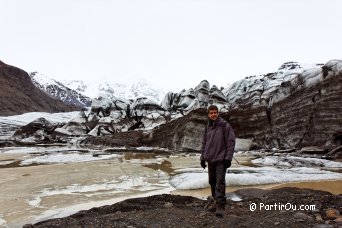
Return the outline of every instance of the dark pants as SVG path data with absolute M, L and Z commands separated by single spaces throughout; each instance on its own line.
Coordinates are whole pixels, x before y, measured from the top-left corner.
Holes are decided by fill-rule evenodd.
M 226 202 L 226 197 L 225 193 L 226 189 L 225 177 L 226 173 L 226 169 L 223 162 L 208 163 L 208 167 L 209 183 L 211 187 L 211 193 L 213 197 L 216 201 L 218 203 L 225 204 Z

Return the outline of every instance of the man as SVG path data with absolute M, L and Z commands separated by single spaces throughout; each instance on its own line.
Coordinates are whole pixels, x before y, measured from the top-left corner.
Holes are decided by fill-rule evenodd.
M 235 135 L 231 126 L 226 121 L 219 117 L 218 107 L 214 105 L 208 106 L 208 115 L 209 119 L 208 124 L 205 129 L 202 142 L 201 153 L 201 165 L 204 170 L 206 166 L 206 161 L 208 164 L 208 169 L 209 183 L 211 187 L 211 194 L 214 200 L 215 200 L 215 204 L 210 207 L 209 210 L 214 211 L 216 215 L 222 217 L 224 212 L 226 200 L 225 191 L 226 186 L 225 179 L 226 170 L 230 167 L 233 156 L 235 145 Z

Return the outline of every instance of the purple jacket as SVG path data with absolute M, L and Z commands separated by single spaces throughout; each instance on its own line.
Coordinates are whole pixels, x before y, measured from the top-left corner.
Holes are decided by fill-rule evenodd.
M 233 130 L 231 126 L 224 120 L 219 117 L 217 120 L 215 120 L 212 126 L 207 125 L 206 129 L 203 135 L 201 151 L 201 155 L 200 159 L 205 161 L 212 162 L 227 160 L 232 160 L 235 146 L 235 135 Z

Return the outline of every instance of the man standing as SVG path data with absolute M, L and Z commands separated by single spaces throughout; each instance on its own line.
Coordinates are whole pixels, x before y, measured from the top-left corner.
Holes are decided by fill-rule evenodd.
M 205 129 L 202 142 L 201 152 L 200 163 L 203 169 L 205 169 L 207 161 L 208 165 L 208 169 L 209 183 L 211 187 L 211 194 L 215 201 L 215 205 L 212 205 L 209 210 L 215 211 L 216 216 L 222 217 L 224 213 L 225 206 L 226 200 L 225 190 L 226 186 L 225 180 L 226 170 L 230 167 L 233 156 L 235 145 L 235 135 L 231 126 L 226 121 L 219 117 L 218 107 L 214 105 L 208 106 L 208 115 L 209 119 L 208 124 Z

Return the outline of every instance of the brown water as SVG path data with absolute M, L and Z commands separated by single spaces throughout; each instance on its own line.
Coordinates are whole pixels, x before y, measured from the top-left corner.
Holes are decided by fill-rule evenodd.
M 290 187 L 305 188 L 309 189 L 320 190 L 330 192 L 334 194 L 342 194 L 342 181 L 316 181 L 314 182 L 299 182 L 282 184 L 274 185 L 272 188 L 272 189 L 285 187 Z
M 335 194 L 342 194 L 342 181 L 337 181 L 331 180 L 333 181 L 325 181 L 303 182 L 288 183 L 280 184 L 259 185 L 255 185 L 226 187 L 226 192 L 233 192 L 240 189 L 250 188 L 271 189 L 276 189 L 284 187 L 294 187 L 304 189 L 310 189 L 326 191 Z M 186 190 L 176 190 L 172 192 L 171 193 L 171 194 L 178 195 L 188 195 L 203 199 L 205 199 L 212 194 L 210 188 L 204 188 L 206 189 Z
M 31 155 L 16 153 L 0 153 L 0 161 L 6 162 L 13 161 L 13 163 L 4 165 L 0 169 L 0 226 L 20 227 L 24 224 L 54 217 L 66 216 L 81 210 L 86 210 L 91 208 L 115 203 L 128 198 L 145 196 L 164 193 L 189 195 L 201 198 L 205 198 L 211 193 L 209 188 L 197 190 L 176 191 L 168 185 L 169 176 L 173 176 L 176 169 L 189 168 L 199 168 L 197 155 L 180 154 L 176 155 L 159 155 L 152 153 L 120 153 L 118 157 L 105 160 L 70 163 L 64 163 L 37 165 L 20 166 L 20 161 L 27 159 Z M 241 188 L 254 187 L 268 189 L 289 186 L 324 190 L 337 194 L 342 194 L 342 181 L 322 181 L 318 182 L 307 182 L 267 185 L 228 187 L 226 191 L 231 192 Z M 250 161 L 252 157 L 245 156 L 238 158 L 240 165 L 254 166 Z M 240 166 L 234 161 L 232 166 Z

